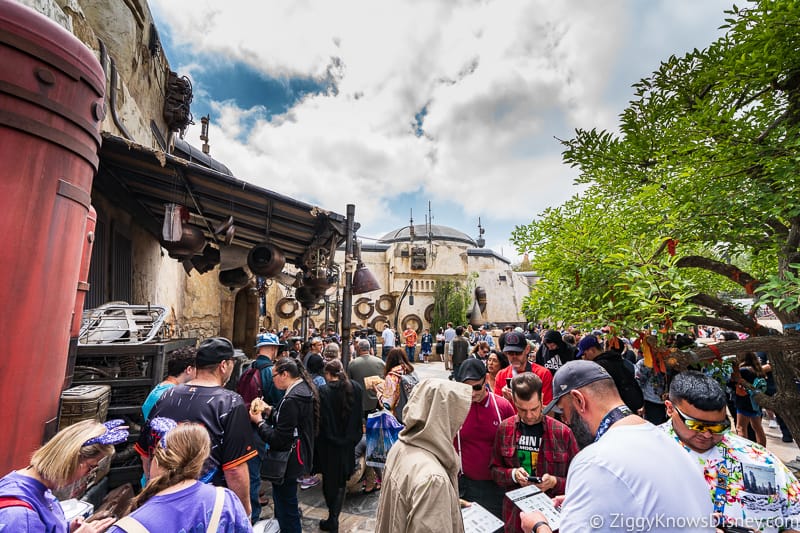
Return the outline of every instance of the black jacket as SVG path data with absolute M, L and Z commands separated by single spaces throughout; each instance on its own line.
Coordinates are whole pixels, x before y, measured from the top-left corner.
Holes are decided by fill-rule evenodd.
M 623 359 L 622 355 L 618 352 L 614 351 L 606 351 L 597 356 L 593 361 L 603 367 L 611 376 L 614 381 L 623 402 L 635 413 L 644 405 L 643 395 L 640 387 L 635 379 L 635 372 L 629 362 Z
M 278 407 L 272 412 L 267 424 L 259 424 L 258 429 L 259 436 L 273 449 L 277 451 L 284 451 L 289 449 L 299 441 L 299 452 L 291 453 L 286 472 L 286 479 L 291 479 L 311 473 L 314 450 L 314 398 L 312 390 L 305 382 L 301 381 L 287 392 Z
M 320 431 L 316 441 L 315 470 L 320 472 L 337 486 L 344 486 L 347 480 L 353 473 L 355 466 L 355 447 L 361 439 L 363 434 L 362 388 L 356 381 L 349 381 L 353 386 L 353 397 L 348 416 L 344 418 L 346 395 L 342 381 L 333 381 L 319 388 L 320 402 Z

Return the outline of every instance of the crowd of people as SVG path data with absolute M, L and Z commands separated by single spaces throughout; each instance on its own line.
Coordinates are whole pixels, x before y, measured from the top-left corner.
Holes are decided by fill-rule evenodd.
M 553 530 L 543 512 L 523 512 L 505 493 L 532 485 L 551 498 L 560 512 L 559 531 L 793 531 L 800 527 L 800 484 L 784 464 L 758 442 L 764 435 L 758 431 L 747 439 L 746 423 L 763 415 L 751 391 L 766 392 L 760 384 L 769 370 L 753 352 L 708 368 L 659 371 L 647 366 L 635 343 L 602 330 L 589 333 L 508 329 L 498 338 L 499 351 L 471 342 L 467 328 L 448 328 L 436 335 L 445 343 L 441 351 L 456 383 L 427 380 L 425 391 L 413 395 L 405 411 L 406 426 L 389 455 L 378 514 L 378 531 L 463 530 L 453 518 L 454 501 L 463 506 L 476 503 L 503 520 L 505 532 L 546 533 Z M 673 339 L 679 349 L 688 350 L 694 343 L 686 337 Z M 421 512 L 431 499 L 439 502 L 438 513 Z M 411 459 L 426 465 L 425 471 L 405 467 Z M 447 414 L 440 412 L 440 395 L 448 397 Z M 471 353 L 464 358 L 461 341 L 474 345 Z M 469 393 L 469 409 L 458 408 Z M 449 439 L 453 447 L 441 447 Z M 731 417 L 739 434 L 732 431 Z M 443 415 L 451 423 L 441 424 Z
M 298 491 L 321 483 L 328 516 L 317 524 L 322 531 L 337 531 L 346 494 L 380 491 L 376 531 L 463 531 L 461 508 L 477 504 L 503 521 L 505 532 L 546 533 L 551 530 L 546 514 L 522 511 L 505 493 L 530 486 L 552 498 L 560 513 L 559 531 L 596 530 L 673 530 L 782 531 L 800 527 L 800 484 L 782 462 L 763 447 L 762 412 L 752 392 L 768 392 L 770 367 L 765 355 L 751 353 L 705 371 L 660 372 L 648 366 L 632 341 L 601 330 L 581 335 L 576 331 L 506 328 L 496 338 L 488 329 L 449 325 L 436 333 L 395 332 L 386 326 L 379 344 L 373 331 L 362 330 L 344 347 L 331 329 L 300 340 L 289 328 L 259 333 L 250 370 L 242 373 L 236 386 L 229 386 L 236 360 L 232 342 L 220 337 L 205 339 L 198 347 L 174 353 L 167 366 L 167 378 L 149 394 L 142 408 L 146 421 L 135 446 L 145 470 L 141 488 L 127 516 L 68 523 L 52 492 L 87 479 L 129 436 L 121 422 L 80 422 L 61 431 L 33 455 L 29 466 L 0 478 L 0 526 L 10 531 L 250 531 L 270 496 L 281 532 L 302 532 Z M 385 409 L 405 424 L 382 470 L 366 464 L 364 422 L 370 414 Z M 427 363 L 437 354 L 444 360 L 450 380 L 417 380 L 414 363 Z M 400 392 L 410 375 L 415 379 L 410 399 Z M 692 347 L 685 339 L 675 339 L 679 349 Z

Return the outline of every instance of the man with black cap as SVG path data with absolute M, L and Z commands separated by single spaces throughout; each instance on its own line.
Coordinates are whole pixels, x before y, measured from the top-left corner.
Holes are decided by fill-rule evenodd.
M 503 352 L 508 358 L 510 365 L 499 371 L 495 379 L 495 394 L 500 395 L 510 402 L 513 402 L 512 392 L 506 381 L 523 372 L 533 372 L 542 380 L 542 402 L 548 404 L 552 398 L 552 374 L 545 368 L 528 360 L 528 356 L 531 350 L 530 346 L 523 333 L 512 331 L 506 334 Z
M 603 367 L 611 376 L 623 401 L 632 412 L 637 413 L 644 405 L 644 401 L 642 391 L 635 377 L 635 367 L 625 360 L 620 352 L 615 350 L 604 351 L 600 342 L 595 335 L 586 335 L 579 341 L 577 356 L 589 361 L 593 361 Z
M 686 454 L 659 428 L 633 414 L 622 401 L 611 377 L 603 368 L 591 361 L 578 360 L 567 363 L 556 373 L 553 383 L 553 399 L 545 409 L 545 414 L 557 408 L 583 448 L 570 464 L 561 511 L 560 531 L 584 531 L 589 523 L 592 529 L 602 531 L 624 530 L 637 523 L 636 530 L 655 531 L 713 531 L 712 508 L 703 476 Z M 523 531 L 536 533 L 550 533 L 552 529 L 541 512 L 522 514 Z M 668 475 L 654 475 L 654 461 L 669 468 Z
M 253 440 L 248 409 L 240 395 L 223 387 L 229 381 L 234 369 L 234 347 L 228 339 L 217 337 L 203 340 L 196 353 L 196 377 L 185 384 L 177 385 L 165 392 L 150 412 L 150 420 L 159 417 L 167 417 L 180 422 L 187 421 L 199 423 L 205 426 L 211 439 L 211 453 L 203 468 L 200 480 L 220 486 L 226 486 L 238 496 L 249 517 L 251 510 L 249 488 L 250 484 L 247 461 L 257 455 Z M 142 457 L 145 472 L 149 472 L 149 464 L 155 442 L 148 424 L 142 431 L 135 448 Z
M 544 335 L 542 342 L 537 351 L 535 357 L 535 362 L 540 365 L 546 368 L 553 374 L 564 364 L 575 359 L 576 348 L 567 344 L 564 340 L 560 332 L 556 330 L 548 330 Z
M 506 400 L 490 391 L 486 383 L 487 368 L 482 361 L 476 358 L 469 358 L 461 364 L 458 380 L 472 388 L 472 401 L 469 412 L 454 441 L 454 445 L 460 461 L 459 494 L 463 500 L 477 502 L 499 518 L 502 514 L 503 490 L 493 481 L 489 465 L 496 432 L 502 420 L 514 416 L 515 412 L 513 406 Z

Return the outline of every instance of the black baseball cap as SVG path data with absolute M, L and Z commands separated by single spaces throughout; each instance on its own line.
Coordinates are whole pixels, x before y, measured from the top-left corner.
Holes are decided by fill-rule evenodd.
M 467 359 L 460 365 L 457 380 L 462 383 L 466 381 L 475 381 L 483 379 L 487 372 L 486 365 L 480 360 L 472 357 Z
M 573 390 L 579 389 L 585 386 L 600 380 L 609 379 L 613 379 L 605 369 L 595 362 L 586 360 L 575 360 L 566 363 L 558 369 L 553 378 L 553 399 L 544 409 L 544 414 L 549 413 L 556 405 L 559 400 Z
M 197 350 L 196 357 L 196 361 L 197 367 L 202 367 L 217 364 L 225 360 L 235 358 L 234 348 L 230 340 L 222 337 L 213 337 L 205 340 L 201 343 Z

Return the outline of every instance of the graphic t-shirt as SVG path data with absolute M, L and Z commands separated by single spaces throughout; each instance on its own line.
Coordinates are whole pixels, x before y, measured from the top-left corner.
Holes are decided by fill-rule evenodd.
M 660 426 L 682 446 L 703 471 L 712 502 L 716 492 L 718 469 L 724 464 L 729 471 L 724 515 L 738 526 L 746 527 L 765 532 L 776 532 L 790 524 L 800 524 L 800 484 L 791 472 L 770 452 L 760 445 L 731 433 L 726 433 L 721 442 L 704 453 L 698 453 L 683 445 L 669 421 Z
M 187 421 L 201 423 L 208 430 L 211 441 L 211 453 L 204 466 L 201 476 L 202 481 L 224 486 L 224 478 L 223 471 L 236 467 L 257 455 L 247 407 L 239 394 L 224 388 L 182 384 L 167 390 L 152 409 L 150 418 L 167 417 L 179 422 Z M 140 455 L 150 457 L 158 436 L 153 434 L 148 425 L 142 432 L 135 448 Z
M 536 475 L 536 468 L 538 456 L 541 451 L 543 432 L 543 424 L 540 422 L 531 426 L 520 422 L 520 436 L 516 445 L 516 452 L 520 465 L 527 471 L 529 475 Z

